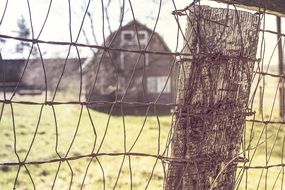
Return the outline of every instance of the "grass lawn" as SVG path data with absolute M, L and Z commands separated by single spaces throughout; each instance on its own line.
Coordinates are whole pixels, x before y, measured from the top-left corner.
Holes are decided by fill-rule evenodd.
M 6 103 L 0 125 L 0 162 L 18 162 L 18 159 L 28 162 L 39 161 L 45 161 L 67 157 L 76 158 L 67 162 L 49 162 L 42 164 L 34 164 L 22 166 L 18 174 L 16 189 L 33 189 L 33 183 L 37 189 L 51 189 L 53 185 L 57 189 L 79 189 L 84 179 L 84 189 L 121 189 L 136 189 L 146 189 L 163 189 L 164 168 L 161 162 L 155 158 L 144 156 L 118 156 L 104 155 L 95 157 L 91 160 L 87 157 L 76 159 L 81 155 L 87 155 L 91 153 L 121 153 L 125 152 L 150 154 L 152 155 L 163 154 L 171 125 L 171 116 L 150 116 L 146 118 L 142 116 L 112 116 L 92 110 L 88 112 L 87 108 L 79 105 L 63 105 L 49 106 L 12 104 L 13 112 L 10 105 Z M 253 159 L 245 165 L 259 166 L 282 164 L 282 149 L 285 132 L 284 125 L 265 125 L 255 123 L 253 127 L 248 121 L 247 128 L 245 147 L 251 144 L 251 149 L 244 154 L 248 158 Z M 240 181 L 240 189 L 264 189 L 281 189 L 282 178 L 284 177 L 284 167 L 273 167 L 268 169 L 252 169 L 244 170 L 236 176 Z M 0 190 L 13 189 L 19 166 L 0 166 Z
M 47 106 L 33 105 L 13 104 L 14 125 L 10 105 L 5 105 L 3 115 L 0 126 L 1 130 L 0 135 L 0 145 L 1 149 L 0 156 L 0 162 L 19 162 L 14 149 L 14 132 L 13 127 L 15 127 L 17 153 L 21 161 L 41 161 L 67 157 L 74 157 L 82 155 L 87 155 L 93 152 L 106 153 L 123 153 L 126 151 L 156 155 L 164 152 L 167 136 L 170 130 L 171 116 L 165 116 L 157 118 L 154 116 L 143 117 L 133 116 L 111 116 L 91 110 L 89 112 L 92 119 L 93 127 L 89 116 L 87 108 L 79 105 L 58 105 L 53 107 L 56 114 L 56 124 L 52 106 Z M 151 157 L 131 156 L 106 156 L 99 156 L 91 161 L 84 184 L 84 189 L 102 189 L 105 183 L 105 189 L 111 189 L 115 186 L 119 189 L 126 189 L 130 187 L 130 180 L 134 189 L 143 189 L 148 184 L 149 189 L 161 189 L 163 184 L 163 170 L 162 163 L 155 158 Z M 27 165 L 27 169 L 22 166 L 19 174 L 16 189 L 34 189 L 28 174 L 29 172 L 37 189 L 51 189 L 56 174 L 59 167 L 59 162 L 48 163 L 35 165 Z M 71 184 L 71 189 L 79 189 L 90 161 L 90 158 L 87 157 L 66 162 L 61 162 L 54 189 L 68 189 Z M 18 169 L 17 166 L 8 167 L 3 165 L 0 170 L 0 189 L 12 189 Z M 35 132 L 37 131 L 33 144 L 32 142 Z M 130 171 L 132 174 L 132 179 L 130 179 Z M 152 177 L 149 184 L 147 180 Z M 31 148 L 29 154 L 27 155 L 30 146 Z M 155 165 L 155 170 L 151 173 Z

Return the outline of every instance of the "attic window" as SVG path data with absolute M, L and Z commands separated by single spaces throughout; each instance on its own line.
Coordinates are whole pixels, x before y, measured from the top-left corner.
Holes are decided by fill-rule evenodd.
M 132 34 L 130 33 L 125 33 L 124 36 L 124 40 L 127 41 L 132 41 Z
M 134 31 L 122 31 L 121 38 L 121 42 L 122 44 L 133 45 L 135 44 Z
M 148 34 L 146 30 L 140 30 L 142 31 L 138 31 L 138 38 L 140 42 L 141 46 L 146 46 L 148 41 Z
M 138 36 L 139 40 L 144 40 L 145 38 L 145 34 L 143 33 L 139 33 Z
M 126 31 L 122 31 L 121 36 L 121 41 L 122 45 L 138 45 L 138 39 L 139 41 L 141 46 L 144 46 L 142 47 L 143 49 L 145 45 L 146 46 L 148 38 L 148 34 L 146 30 L 140 30 L 137 32 L 133 30 L 124 30 Z

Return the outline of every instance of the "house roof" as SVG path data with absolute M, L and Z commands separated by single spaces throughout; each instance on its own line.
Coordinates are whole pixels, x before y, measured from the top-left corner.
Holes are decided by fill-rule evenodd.
M 133 25 L 136 27 L 141 27 L 148 31 L 152 33 L 153 31 L 152 29 L 148 28 L 148 27 L 137 20 L 133 20 L 131 21 L 125 25 L 121 27 L 117 30 L 111 33 L 107 38 L 105 42 L 110 46 L 112 46 L 113 42 L 112 40 L 114 36 L 117 36 L 118 32 L 120 32 L 124 30 L 126 28 Z M 170 48 L 168 47 L 166 43 L 163 39 L 158 33 L 154 31 L 154 35 L 156 35 L 158 37 L 162 44 L 165 48 L 167 52 L 171 52 Z
M 127 27 L 132 25 L 136 26 L 140 26 L 144 28 L 150 32 L 151 33 L 152 33 L 158 37 L 162 44 L 164 46 L 167 51 L 171 52 L 171 51 L 164 40 L 156 31 L 153 32 L 153 30 L 153 29 L 148 28 L 148 27 L 137 20 L 133 20 L 131 21 L 122 27 L 121 30 L 122 30 Z
M 165 48 L 166 52 L 171 52 L 170 48 L 168 47 L 166 43 L 160 35 L 155 31 L 153 32 L 153 30 L 149 28 L 148 27 L 137 20 L 133 20 L 123 26 L 119 27 L 119 29 L 113 32 L 109 35 L 105 41 L 105 42 L 107 45 L 112 47 L 114 41 L 113 38 L 117 36 L 119 32 L 123 31 L 126 28 L 133 25 L 138 28 L 138 27 L 143 28 L 151 33 L 157 37 L 163 46 Z M 94 54 L 92 57 L 86 59 L 85 63 L 83 65 L 83 72 L 86 72 L 89 64 L 93 61 L 90 61 L 94 58 Z M 99 51 L 96 52 L 95 56 L 103 52 L 99 50 Z

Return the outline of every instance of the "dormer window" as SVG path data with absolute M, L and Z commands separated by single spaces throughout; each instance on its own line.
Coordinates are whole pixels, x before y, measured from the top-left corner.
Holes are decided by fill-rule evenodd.
M 139 33 L 138 36 L 139 40 L 145 40 L 145 38 L 146 38 L 144 33 Z
M 121 43 L 120 45 L 127 49 L 132 49 L 139 48 L 143 50 L 145 49 L 148 41 L 148 34 L 147 30 L 140 30 L 137 32 L 133 30 L 123 30 L 121 33 Z M 139 57 L 139 61 L 139 62 L 148 66 L 149 62 L 149 55 L 147 54 L 148 53 L 139 55 L 140 54 L 134 53 L 132 53 L 120 52 L 120 68 L 123 69 L 129 68 L 131 66 L 127 66 L 127 64 L 131 65 L 131 64 L 136 62 Z M 140 45 L 139 47 L 138 41 L 139 41 Z M 131 46 L 129 47 L 126 46 Z
M 138 38 L 141 46 L 145 47 L 147 45 L 148 39 L 148 35 L 147 31 L 143 30 L 142 31 L 138 31 Z
M 133 37 L 132 34 L 133 33 L 128 32 L 126 34 L 125 32 L 123 37 L 124 41 L 131 42 Z
M 122 31 L 121 36 L 121 44 L 124 45 L 138 45 L 138 39 L 140 43 L 140 44 L 142 47 L 142 48 L 146 46 L 148 38 L 148 34 L 147 31 L 143 30 L 137 32 L 139 33 L 136 33 L 136 31 L 130 30 L 124 30 L 126 31 Z
M 133 31 L 122 31 L 121 37 L 121 41 L 122 45 L 135 45 L 136 43 L 134 33 Z

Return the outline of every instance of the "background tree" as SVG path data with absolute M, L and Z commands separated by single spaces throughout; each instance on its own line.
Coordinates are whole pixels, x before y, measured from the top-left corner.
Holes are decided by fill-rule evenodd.
M 22 14 L 20 19 L 18 19 L 17 24 L 18 30 L 15 32 L 18 33 L 18 38 L 23 38 L 27 39 L 30 38 L 31 34 L 31 31 L 25 18 L 24 18 Z M 20 41 L 16 46 L 16 52 L 19 53 L 23 53 L 25 49 L 28 49 L 32 48 L 32 47 L 31 43 L 24 41 Z M 32 55 L 34 55 L 34 57 L 37 53 L 37 51 L 36 47 L 33 47 Z

